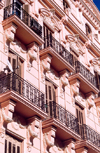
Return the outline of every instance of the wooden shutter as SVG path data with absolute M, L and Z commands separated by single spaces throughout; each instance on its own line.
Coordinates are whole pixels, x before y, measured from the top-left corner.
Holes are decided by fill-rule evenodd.
M 7 134 L 5 136 L 5 152 L 3 153 L 22 153 L 21 150 L 21 141 Z
M 46 106 L 47 106 L 50 106 L 49 108 L 51 107 L 52 107 L 51 104 L 52 106 L 53 102 L 56 102 L 56 88 L 53 83 L 46 80 L 45 82 L 46 82 L 45 86 L 46 98 Z M 48 108 L 48 107 L 47 108 L 46 110 L 48 114 L 49 112 L 52 116 L 52 112 L 50 112 L 50 110 L 52 111 L 52 109 L 49 109 Z
M 76 116 L 78 120 L 79 128 L 79 132 L 81 135 L 82 131 L 82 126 L 84 123 L 84 109 L 76 103 L 75 105 L 76 109 Z

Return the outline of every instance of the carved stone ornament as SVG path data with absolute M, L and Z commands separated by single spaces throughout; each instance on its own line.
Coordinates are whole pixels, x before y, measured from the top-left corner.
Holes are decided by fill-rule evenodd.
M 93 67 L 95 72 L 97 72 L 100 76 L 100 58 L 92 58 L 94 59 L 90 60 L 90 62 Z
M 79 95 L 80 81 L 77 79 L 74 80 L 70 82 L 71 88 L 71 94 L 73 105 L 75 102 L 75 97 Z
M 47 70 L 46 76 L 52 80 L 55 81 L 55 80 L 59 80 L 59 77 L 55 70 L 51 68 L 48 72 Z
M 22 125 L 21 121 L 21 117 L 15 114 L 14 113 L 14 117 L 13 120 L 11 124 L 12 124 L 12 126 L 15 130 L 24 129 L 28 126 L 26 125 Z
M 87 107 L 88 113 L 93 106 L 94 106 L 94 98 L 95 98 L 93 93 L 91 92 L 87 94 L 86 95 L 87 99 L 86 97 L 87 105 Z
M 69 46 L 77 55 L 78 57 L 80 54 L 83 55 L 85 53 L 82 47 L 82 46 L 79 41 L 79 35 L 66 35 L 67 44 L 69 44 Z
M 15 24 L 11 23 L 12 24 L 8 24 L 8 25 L 4 27 L 4 34 L 5 32 L 4 36 L 5 46 L 4 45 L 5 52 L 7 52 L 10 42 L 14 41 L 14 39 L 17 27 Z
M 50 54 L 47 54 L 41 57 L 41 76 L 43 83 L 45 79 L 45 76 L 46 72 L 50 70 L 50 66 L 52 57 Z
M 48 150 L 53 146 L 54 146 L 54 143 L 49 140 L 48 137 L 48 133 L 45 133 L 44 136 L 44 140 L 47 146 Z
M 65 90 L 65 88 L 68 84 L 68 71 L 66 70 L 62 71 L 60 73 L 60 89 L 61 95 Z
M 46 22 L 48 24 L 54 29 L 58 31 L 62 30 L 61 29 L 61 25 L 60 27 L 59 21 L 57 21 L 57 19 L 55 17 L 55 10 L 53 9 L 40 8 L 39 10 L 40 14 L 43 18 L 44 22 Z
M 31 44 L 27 46 L 28 50 L 28 54 L 27 57 L 28 55 L 27 60 L 28 64 L 27 62 L 28 65 L 29 71 L 32 66 L 33 61 L 36 60 L 37 60 L 37 59 L 38 45 L 34 42 L 32 43 Z
M 5 130 L 2 126 L 2 128 L 0 128 L 0 142 L 4 143 L 5 137 Z
M 10 119 L 9 115 L 8 117 L 5 112 L 6 108 L 2 108 L 2 115 L 5 122 L 9 123 L 13 121 L 11 117 Z
M 26 49 L 24 45 L 19 41 L 16 39 L 14 41 L 10 43 L 10 48 L 17 52 L 18 53 L 23 52 L 21 53 L 26 53 Z

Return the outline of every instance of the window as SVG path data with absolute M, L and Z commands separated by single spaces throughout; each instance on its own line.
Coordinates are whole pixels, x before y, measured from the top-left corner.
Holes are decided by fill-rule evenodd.
M 9 51 L 8 58 L 8 59 L 11 64 L 13 70 L 17 75 L 22 76 L 23 62 L 20 58 L 20 57 L 13 53 L 14 52 Z
M 56 102 L 56 88 L 55 85 L 53 83 L 47 80 L 45 81 L 45 93 L 46 93 L 46 106 L 49 106 L 50 105 L 50 102 L 53 102 L 53 101 Z M 50 112 L 48 112 L 49 110 L 47 109 L 47 111 L 49 114 Z M 48 107 L 47 107 L 48 108 Z
M 52 37 L 53 33 L 44 23 L 43 28 L 44 36 L 44 40 L 45 44 L 44 42 L 44 48 L 50 46 L 52 43 Z
M 79 128 L 79 133 L 82 134 L 82 126 L 84 123 L 84 109 L 76 103 L 75 102 L 76 112 L 76 116 L 78 120 Z
M 3 153 L 22 153 L 21 149 L 21 145 L 23 143 L 19 140 L 7 134 L 5 136 L 5 152 Z
M 86 24 L 85 25 L 86 30 L 86 34 L 88 37 L 90 33 L 91 35 L 91 30 L 89 26 Z
M 63 6 L 64 10 L 67 8 L 69 8 L 69 4 L 65 1 L 67 0 L 63 0 Z

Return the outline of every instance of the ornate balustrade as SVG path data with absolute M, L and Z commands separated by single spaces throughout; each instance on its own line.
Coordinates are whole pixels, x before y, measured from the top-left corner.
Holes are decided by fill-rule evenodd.
M 44 37 L 44 46 L 43 44 L 42 48 L 39 49 L 43 49 L 49 47 L 53 48 L 58 54 L 62 57 L 72 66 L 74 66 L 75 57 L 73 57 L 73 55 L 66 49 L 64 49 L 66 48 L 62 46 L 52 35 L 47 35 L 49 36 Z
M 47 110 L 47 114 L 48 112 L 50 116 L 52 118 L 54 118 L 58 120 L 64 124 L 69 128 L 75 132 L 75 133 L 79 134 L 79 126 L 77 118 L 61 106 L 55 102 L 53 101 L 51 102 L 49 102 L 49 107 L 48 105 L 46 112 Z
M 88 126 L 84 124 L 81 126 L 79 126 L 77 118 L 68 111 L 58 104 L 56 102 L 52 101 L 53 102 L 49 102 L 49 107 L 48 105 L 46 112 L 51 116 L 49 117 L 54 118 L 58 120 L 64 124 L 69 128 L 75 132 L 76 133 L 80 135 L 83 140 L 87 140 L 89 141 L 98 147 L 100 147 L 100 134 L 99 134 Z
M 98 88 L 97 83 L 96 77 L 81 63 L 78 61 L 76 61 L 75 64 L 75 69 L 76 73 L 80 73 L 91 83 L 97 88 Z
M 92 143 L 98 147 L 100 147 L 100 134 L 99 134 L 88 126 L 84 124 L 83 126 L 82 124 L 82 130 L 83 132 L 81 134 L 82 139 L 90 141 Z
M 15 15 L 21 20 L 29 27 L 39 36 L 42 37 L 42 26 L 31 16 L 21 7 L 19 10 L 17 3 L 16 2 L 4 8 L 4 20 L 8 18 L 13 15 Z
M 32 103 L 37 106 L 44 111 L 45 110 L 44 105 L 45 107 L 44 102 L 44 94 L 32 85 L 16 74 L 14 73 L 10 73 L 12 74 L 5 75 L 4 77 L 0 78 L 0 94 L 3 93 L 7 92 L 7 91 L 11 90 L 15 92 L 25 98 L 26 98 Z

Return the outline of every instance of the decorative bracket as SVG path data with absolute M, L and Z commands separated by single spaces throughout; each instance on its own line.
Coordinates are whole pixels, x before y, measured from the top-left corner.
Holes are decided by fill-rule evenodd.
M 71 89 L 71 94 L 73 105 L 75 102 L 75 97 L 79 95 L 80 81 L 77 79 L 70 81 Z
M 14 23 L 9 23 L 11 24 L 6 24 L 8 25 L 4 26 L 4 31 L 5 35 L 4 36 L 5 46 L 4 47 L 6 53 L 8 50 L 8 48 L 10 44 L 10 42 L 13 42 L 14 40 L 15 35 L 17 27 Z
M 46 72 L 50 70 L 50 66 L 52 57 L 50 54 L 47 54 L 41 57 L 41 76 L 43 83 L 45 79 L 45 76 Z
M 86 95 L 87 99 L 86 97 L 87 104 L 87 108 L 88 114 L 90 113 L 90 109 L 94 106 L 94 98 L 95 100 L 94 94 L 95 93 L 91 92 L 87 94 Z
M 65 86 L 69 85 L 68 84 L 68 71 L 66 70 L 62 71 L 60 73 L 60 91 L 62 94 L 65 90 Z
M 27 46 L 28 50 L 28 58 L 27 56 L 28 63 L 28 65 L 29 71 L 32 66 L 33 61 L 36 60 L 37 60 L 37 59 L 38 45 L 34 42 L 32 43 L 31 44 Z

